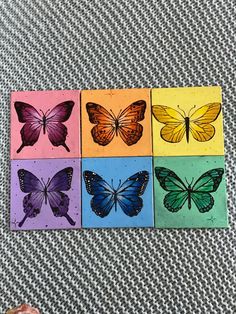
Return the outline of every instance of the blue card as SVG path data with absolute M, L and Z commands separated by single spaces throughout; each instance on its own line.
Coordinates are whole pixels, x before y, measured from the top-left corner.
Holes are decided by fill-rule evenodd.
M 82 184 L 82 226 L 86 228 L 101 228 L 124 227 L 154 227 L 153 192 L 152 157 L 138 157 L 112 158 L 84 158 L 82 161 L 82 171 L 83 175 Z

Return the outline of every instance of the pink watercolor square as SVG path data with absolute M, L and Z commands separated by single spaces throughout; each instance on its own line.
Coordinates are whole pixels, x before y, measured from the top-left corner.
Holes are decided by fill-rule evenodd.
M 11 159 L 29 159 L 52 158 L 78 158 L 81 156 L 80 141 L 80 90 L 58 90 L 56 91 L 28 91 L 12 92 L 11 97 Z

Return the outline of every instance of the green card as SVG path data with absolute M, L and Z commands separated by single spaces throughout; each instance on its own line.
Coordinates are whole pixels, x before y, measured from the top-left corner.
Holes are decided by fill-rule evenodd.
M 190 156 L 188 157 L 154 157 L 154 178 L 155 212 L 155 227 L 160 228 L 228 228 L 228 223 L 225 176 L 224 161 L 224 156 Z

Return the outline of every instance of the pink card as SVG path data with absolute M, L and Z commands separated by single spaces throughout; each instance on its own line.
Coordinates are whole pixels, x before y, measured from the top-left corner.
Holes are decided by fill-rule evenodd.
M 76 90 L 59 90 L 55 91 L 39 91 L 13 92 L 11 95 L 11 159 L 29 159 L 52 158 L 77 158 L 81 156 L 80 149 L 80 91 Z

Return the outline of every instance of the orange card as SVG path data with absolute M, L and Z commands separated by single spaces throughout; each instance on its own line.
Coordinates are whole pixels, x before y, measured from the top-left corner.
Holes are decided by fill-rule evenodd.
M 88 90 L 82 91 L 81 95 L 82 130 L 82 157 L 137 156 L 152 156 L 151 118 L 150 89 L 121 89 L 119 90 Z

